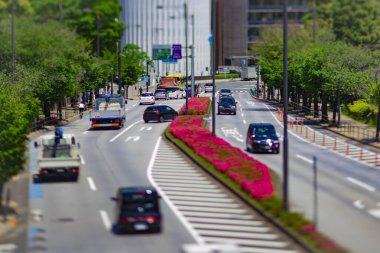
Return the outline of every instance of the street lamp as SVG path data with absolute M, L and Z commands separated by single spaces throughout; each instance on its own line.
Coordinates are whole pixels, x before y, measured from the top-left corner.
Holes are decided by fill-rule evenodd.
M 185 73 L 186 77 L 186 100 L 185 113 L 187 116 L 188 112 L 188 23 L 187 6 L 187 2 L 185 2 L 184 5 L 184 9 L 185 27 L 185 53 L 186 61 L 185 59 L 186 65 L 186 69 Z
M 11 26 L 11 49 L 12 53 L 11 58 L 12 58 L 11 62 L 12 68 L 12 82 L 14 85 L 15 81 L 15 37 L 14 24 L 15 10 L 16 4 L 16 0 L 12 0 L 12 9 Z
M 284 85 L 283 89 L 284 99 L 284 115 L 283 124 L 284 128 L 283 147 L 284 145 L 283 152 L 283 175 L 284 179 L 283 188 L 283 209 L 287 211 L 289 209 L 288 202 L 288 121 L 287 117 L 288 111 L 288 65 L 287 67 L 288 62 L 287 47 L 288 47 L 287 43 L 288 23 L 288 0 L 284 0 L 283 3 L 283 71 Z
M 216 44 L 216 0 L 213 0 L 212 5 L 212 38 L 211 36 L 212 42 L 212 81 L 213 85 L 212 96 L 212 135 L 214 136 L 216 135 L 215 130 L 215 110 L 216 112 L 215 103 L 215 68 L 216 62 L 215 60 Z

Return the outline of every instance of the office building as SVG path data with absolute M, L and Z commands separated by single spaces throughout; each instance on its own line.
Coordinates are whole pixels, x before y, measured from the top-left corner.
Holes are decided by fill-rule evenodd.
M 165 45 L 182 44 L 182 59 L 175 64 L 171 63 L 162 63 L 162 61 L 154 61 L 156 74 L 162 75 L 177 73 L 181 73 L 185 74 L 185 31 L 184 6 L 185 0 L 120 0 L 123 8 L 122 17 L 124 23 L 127 27 L 122 38 L 122 45 L 129 44 L 136 44 L 152 58 L 152 45 Z M 195 54 L 195 75 L 210 75 L 210 45 L 208 39 L 211 33 L 211 2 L 203 0 L 187 0 L 188 6 L 188 45 L 192 45 L 192 36 L 194 36 Z M 191 15 L 194 15 L 194 34 L 192 34 L 192 28 Z M 188 58 L 188 74 L 190 75 L 191 58 Z M 187 55 L 191 54 L 190 48 Z

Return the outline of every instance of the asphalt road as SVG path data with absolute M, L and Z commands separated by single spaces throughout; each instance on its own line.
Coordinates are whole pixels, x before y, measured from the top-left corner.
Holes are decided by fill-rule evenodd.
M 353 252 L 368 253 L 374 253 L 379 252 L 380 244 L 378 237 L 380 233 L 380 171 L 363 163 L 352 160 L 341 155 L 303 140 L 293 134 L 289 134 L 289 194 L 291 209 L 305 214 L 309 219 L 314 220 L 313 195 L 313 183 L 312 164 L 313 156 L 317 156 L 318 184 L 318 197 L 317 224 L 320 230 Z M 217 85 L 217 91 L 222 87 L 234 89 L 233 95 L 238 102 L 237 115 L 216 115 L 216 130 L 217 136 L 222 137 L 232 144 L 245 150 L 245 138 L 249 123 L 258 122 L 269 122 L 274 124 L 278 133 L 283 136 L 283 126 L 275 117 L 275 110 L 261 101 L 253 99 L 249 94 L 250 82 L 231 82 Z M 268 165 L 281 176 L 283 164 L 283 150 L 278 154 L 250 154 Z
M 31 215 L 28 232 L 28 252 L 52 252 L 56 253 L 77 252 L 85 253 L 104 252 L 129 252 L 133 253 L 144 252 L 178 252 L 182 244 L 195 242 L 193 238 L 164 201 L 161 201 L 161 208 L 163 215 L 163 232 L 159 234 L 152 234 L 121 236 L 116 236 L 109 231 L 114 218 L 114 204 L 109 198 L 115 195 L 117 188 L 121 186 L 139 186 L 150 185 L 147 175 L 147 170 L 152 153 L 157 140 L 169 123 L 153 123 L 145 124 L 142 120 L 142 116 L 145 106 L 139 106 L 137 101 L 129 101 L 127 115 L 126 126 L 119 130 L 89 130 L 90 124 L 88 116 L 64 126 L 64 133 L 75 134 L 81 147 L 82 162 L 84 166 L 78 183 L 73 182 L 33 184 L 30 180 L 30 209 Z M 31 144 L 30 153 L 30 173 L 36 172 L 36 151 Z M 179 109 L 184 100 L 168 101 L 175 109 Z

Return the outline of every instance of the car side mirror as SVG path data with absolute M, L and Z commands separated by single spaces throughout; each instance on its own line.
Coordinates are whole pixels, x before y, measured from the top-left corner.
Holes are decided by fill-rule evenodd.
M 109 198 L 113 201 L 117 201 L 117 199 L 118 198 L 114 197 Z

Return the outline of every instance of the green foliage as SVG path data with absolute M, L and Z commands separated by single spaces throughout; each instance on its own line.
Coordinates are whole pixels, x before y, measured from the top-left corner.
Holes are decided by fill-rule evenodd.
M 333 30 L 336 35 L 337 39 L 345 41 L 356 46 L 361 45 L 367 46 L 373 48 L 379 44 L 380 40 L 380 4 L 378 1 L 370 0 L 335 0 L 333 3 L 332 13 L 333 23 Z
M 353 104 L 350 104 L 343 107 L 343 112 L 344 114 L 349 116 L 354 119 L 370 125 L 372 126 L 376 126 L 377 114 L 378 112 L 377 107 L 369 104 L 365 101 L 363 100 L 360 100 L 353 102 Z
M 132 44 L 126 44 L 122 51 L 122 76 L 123 80 L 126 85 L 133 85 L 137 83 L 139 78 L 144 75 L 146 67 L 146 63 L 149 59 L 146 53 L 140 50 L 139 46 Z M 115 60 L 116 64 L 117 62 L 116 58 Z M 117 66 L 117 64 L 114 65 Z
M 234 73 L 230 74 L 217 74 L 215 75 L 215 79 L 228 79 L 235 78 L 239 78 L 239 75 Z
M 29 14 L 33 13 L 33 9 L 30 0 L 17 0 L 16 3 L 16 8 L 15 10 L 17 14 Z M 12 1 L 13 0 L 0 0 L 0 13 L 4 11 L 9 14 L 11 13 Z

